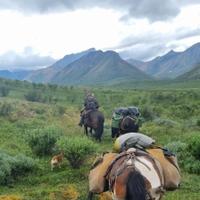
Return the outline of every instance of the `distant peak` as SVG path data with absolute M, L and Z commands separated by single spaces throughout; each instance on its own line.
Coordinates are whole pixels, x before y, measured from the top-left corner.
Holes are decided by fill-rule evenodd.
M 87 50 L 85 50 L 89 52 L 96 51 L 96 49 L 94 48 L 90 48 Z
M 105 50 L 105 54 L 119 57 L 119 54 L 117 52 L 110 50 L 106 51 Z
M 167 54 L 168 55 L 175 54 L 177 53 L 173 50 L 170 50 Z

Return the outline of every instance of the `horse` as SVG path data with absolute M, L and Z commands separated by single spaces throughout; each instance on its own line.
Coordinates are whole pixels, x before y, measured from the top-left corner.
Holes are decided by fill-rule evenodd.
M 158 160 L 163 170 L 164 180 L 164 188 L 167 190 L 174 190 L 178 188 L 180 184 L 181 180 L 180 172 L 180 168 L 179 168 L 177 160 L 175 156 L 176 155 L 169 155 L 165 156 L 163 153 L 163 150 L 159 148 L 154 148 L 150 149 L 147 149 L 147 152 L 153 157 Z
M 119 123 L 119 128 L 116 128 L 112 127 L 112 138 L 118 137 L 120 135 L 131 132 L 137 132 L 139 131 L 139 127 L 138 124 L 135 123 L 135 119 L 133 117 L 129 116 L 126 116 L 122 118 Z
M 139 128 L 138 124 L 135 123 L 135 119 L 130 116 L 125 116 L 121 121 L 119 126 L 120 130 L 120 134 L 123 134 L 131 132 L 138 132 Z
M 92 130 L 94 130 L 94 136 L 97 141 L 101 141 L 102 133 L 103 135 L 104 125 L 104 117 L 103 113 L 98 110 L 88 110 L 90 111 L 86 111 L 86 114 L 85 112 L 83 122 L 85 133 L 88 137 L 88 127 L 90 128 L 90 132 L 92 135 Z
M 162 169 L 158 161 L 154 159 L 146 153 L 132 148 L 127 151 L 121 153 L 117 155 L 109 166 L 104 176 L 105 178 L 105 186 L 108 188 L 104 187 L 104 191 L 98 191 L 98 193 L 104 192 L 110 190 L 112 195 L 112 200 L 148 200 L 146 199 L 155 200 L 159 200 L 162 198 L 164 191 L 163 187 L 164 181 Z M 88 200 L 91 200 L 93 195 L 96 192 L 89 190 Z

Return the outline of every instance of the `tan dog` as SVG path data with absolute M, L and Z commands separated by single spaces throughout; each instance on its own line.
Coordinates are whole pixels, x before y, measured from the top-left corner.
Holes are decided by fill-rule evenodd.
M 64 158 L 64 154 L 62 151 L 60 154 L 53 156 L 50 163 L 51 165 L 51 171 L 52 169 L 52 172 L 55 167 L 59 167 L 60 169 L 61 165 L 61 163 L 62 163 Z

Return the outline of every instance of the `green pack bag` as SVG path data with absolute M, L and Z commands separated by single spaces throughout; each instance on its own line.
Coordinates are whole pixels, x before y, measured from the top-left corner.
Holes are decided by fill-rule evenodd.
M 111 126 L 115 128 L 119 128 L 119 124 L 121 120 L 123 117 L 122 115 L 117 113 L 113 113 L 112 119 L 112 123 Z

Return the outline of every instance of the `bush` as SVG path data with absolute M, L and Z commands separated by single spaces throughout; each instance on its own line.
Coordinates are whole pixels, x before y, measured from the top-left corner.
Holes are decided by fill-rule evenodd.
M 198 136 L 196 136 L 191 139 L 188 144 L 180 142 L 181 141 L 171 143 L 166 146 L 177 155 L 178 161 L 180 165 L 186 171 L 190 173 L 193 173 L 200 174 L 200 160 L 198 159 L 199 153 L 200 141 Z
M 14 163 L 11 164 L 13 164 L 12 168 L 12 172 L 11 172 L 13 177 L 16 177 L 28 172 L 30 172 L 37 168 L 36 163 L 33 159 L 22 154 L 20 154 L 14 157 Z
M 184 164 L 184 169 L 188 172 L 198 174 L 200 174 L 200 160 L 196 160 L 193 156 L 189 156 L 185 159 Z
M 164 126 L 168 128 L 172 128 L 176 126 L 177 123 L 172 120 L 168 119 L 167 119 L 158 118 L 154 120 L 155 123 L 160 126 Z
M 198 160 L 200 160 L 200 135 L 195 135 L 197 136 L 193 136 L 189 141 L 188 147 L 188 151 L 190 151 L 192 155 L 193 156 Z
M 39 156 L 50 155 L 51 155 L 54 149 L 55 145 L 56 142 L 59 137 L 62 133 L 62 131 L 57 127 L 46 127 L 48 128 L 34 130 L 31 134 L 28 139 L 28 143 L 34 153 Z
M 4 152 L 0 151 L 0 184 L 7 184 L 11 182 L 17 178 L 19 176 L 23 175 L 28 172 L 33 171 L 37 166 L 35 161 L 31 158 L 21 154 L 14 157 L 11 156 Z
M 200 127 L 200 120 L 197 120 L 196 125 Z
M 30 91 L 26 94 L 24 96 L 26 100 L 34 102 L 43 102 L 43 100 L 42 93 L 38 91 L 34 90 L 33 90 L 31 91 Z
M 169 149 L 174 153 L 176 154 L 178 161 L 181 166 L 184 166 L 184 161 L 187 156 L 188 158 L 187 145 L 188 144 L 178 141 L 177 142 L 173 142 L 166 145 L 167 149 Z
M 1 97 L 5 97 L 8 96 L 10 89 L 9 88 L 5 86 L 1 86 L 0 89 L 0 95 Z
M 62 137 L 57 143 L 60 149 L 61 149 L 64 151 L 64 155 L 69 162 L 72 168 L 79 168 L 84 161 L 87 157 L 89 155 L 96 151 L 97 145 L 92 142 L 92 141 L 85 137 Z
M 8 155 L 2 152 L 0 152 L 0 184 L 7 184 L 8 180 L 9 181 L 11 173 L 11 167 L 10 163 L 11 157 Z
M 153 111 L 152 107 L 150 107 L 146 105 L 146 107 L 145 105 L 142 109 L 141 107 L 141 116 L 146 120 L 144 121 L 149 121 L 154 119 L 156 116 L 154 112 Z
M 9 116 L 13 109 L 12 105 L 10 103 L 4 102 L 1 104 L 0 105 L 0 116 Z

